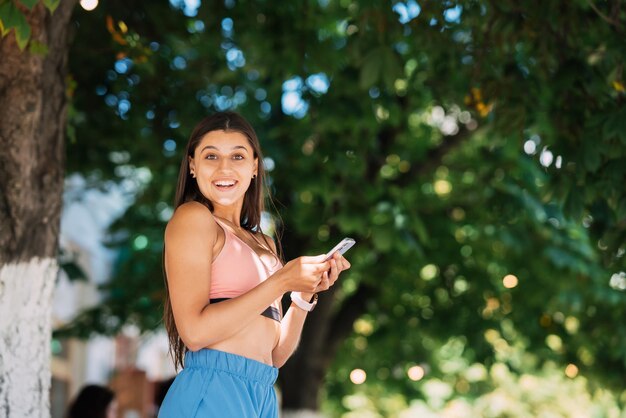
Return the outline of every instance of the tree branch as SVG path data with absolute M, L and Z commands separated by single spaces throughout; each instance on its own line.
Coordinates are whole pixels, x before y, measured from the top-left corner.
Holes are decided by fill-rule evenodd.
M 434 170 L 439 165 L 440 165 L 445 155 L 450 152 L 468 138 L 470 137 L 471 131 L 460 125 L 459 132 L 453 136 L 447 136 L 439 146 L 430 150 L 427 154 L 423 164 L 417 165 L 412 165 L 409 171 L 397 179 L 396 185 L 405 186 L 411 179 L 425 174 Z
M 613 19 L 601 12 L 593 2 L 592 0 L 587 0 L 587 2 L 597 15 L 599 16 L 605 21 L 609 24 L 613 26 L 621 32 L 621 26 L 618 21 L 613 20 Z

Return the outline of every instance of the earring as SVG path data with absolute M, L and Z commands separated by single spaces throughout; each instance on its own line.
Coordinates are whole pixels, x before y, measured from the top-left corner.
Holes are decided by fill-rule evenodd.
M 256 174 L 255 173 L 252 177 L 252 179 L 255 179 L 256 178 Z
M 193 177 L 191 178 L 196 178 L 195 174 L 196 173 L 192 171 L 191 173 L 190 171 L 190 175 Z

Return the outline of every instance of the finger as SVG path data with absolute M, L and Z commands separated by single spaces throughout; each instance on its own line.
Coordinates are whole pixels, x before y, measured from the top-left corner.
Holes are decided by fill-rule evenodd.
M 332 259 L 330 265 L 331 263 L 330 273 L 328 276 L 330 280 L 334 282 L 337 278 L 339 274 L 340 271 L 338 267 L 339 267 L 337 261 L 334 259 Z
M 333 256 L 333 258 L 337 263 L 339 267 L 341 267 L 343 263 L 344 257 L 340 254 L 342 253 L 336 252 Z
M 326 271 L 330 270 L 331 266 L 330 261 L 329 261 L 317 264 L 310 264 L 313 269 L 314 274 L 321 274 Z
M 338 275 L 344 270 L 343 265 L 341 261 L 337 261 L 336 264 L 336 274 Z
M 335 278 L 331 277 L 329 279 L 329 287 L 332 287 L 334 285 L 338 278 L 338 275 L 334 277 Z
M 343 257 L 342 258 L 343 270 L 346 270 L 350 268 L 351 266 L 351 265 L 347 259 Z
M 325 271 L 322 275 L 322 279 L 317 287 L 321 290 L 327 290 L 329 287 L 329 282 L 328 273 L 326 272 Z
M 314 264 L 323 263 L 326 259 L 327 258 L 326 254 L 320 254 L 322 255 L 312 256 L 304 256 L 300 257 L 304 263 L 310 264 Z
M 345 270 L 345 265 L 343 257 L 340 258 L 336 260 L 338 272 Z

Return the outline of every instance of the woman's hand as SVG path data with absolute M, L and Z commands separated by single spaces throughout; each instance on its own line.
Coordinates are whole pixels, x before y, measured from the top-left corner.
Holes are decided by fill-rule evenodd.
M 337 280 L 341 272 L 350 268 L 351 264 L 338 252 L 335 252 L 330 260 L 330 269 L 323 272 L 321 280 L 317 287 L 313 293 L 317 293 L 319 292 L 328 290 Z
M 323 280 L 327 271 L 332 270 L 333 260 L 325 261 L 326 255 L 320 255 L 318 256 L 302 256 L 292 260 L 285 264 L 277 274 L 283 279 L 286 291 L 293 291 L 312 294 L 314 293 Z

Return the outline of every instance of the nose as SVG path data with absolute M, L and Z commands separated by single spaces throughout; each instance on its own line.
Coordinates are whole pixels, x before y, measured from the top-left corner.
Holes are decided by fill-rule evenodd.
M 229 171 L 231 166 L 231 162 L 229 158 L 221 158 L 219 161 L 219 163 L 218 168 L 222 171 Z

